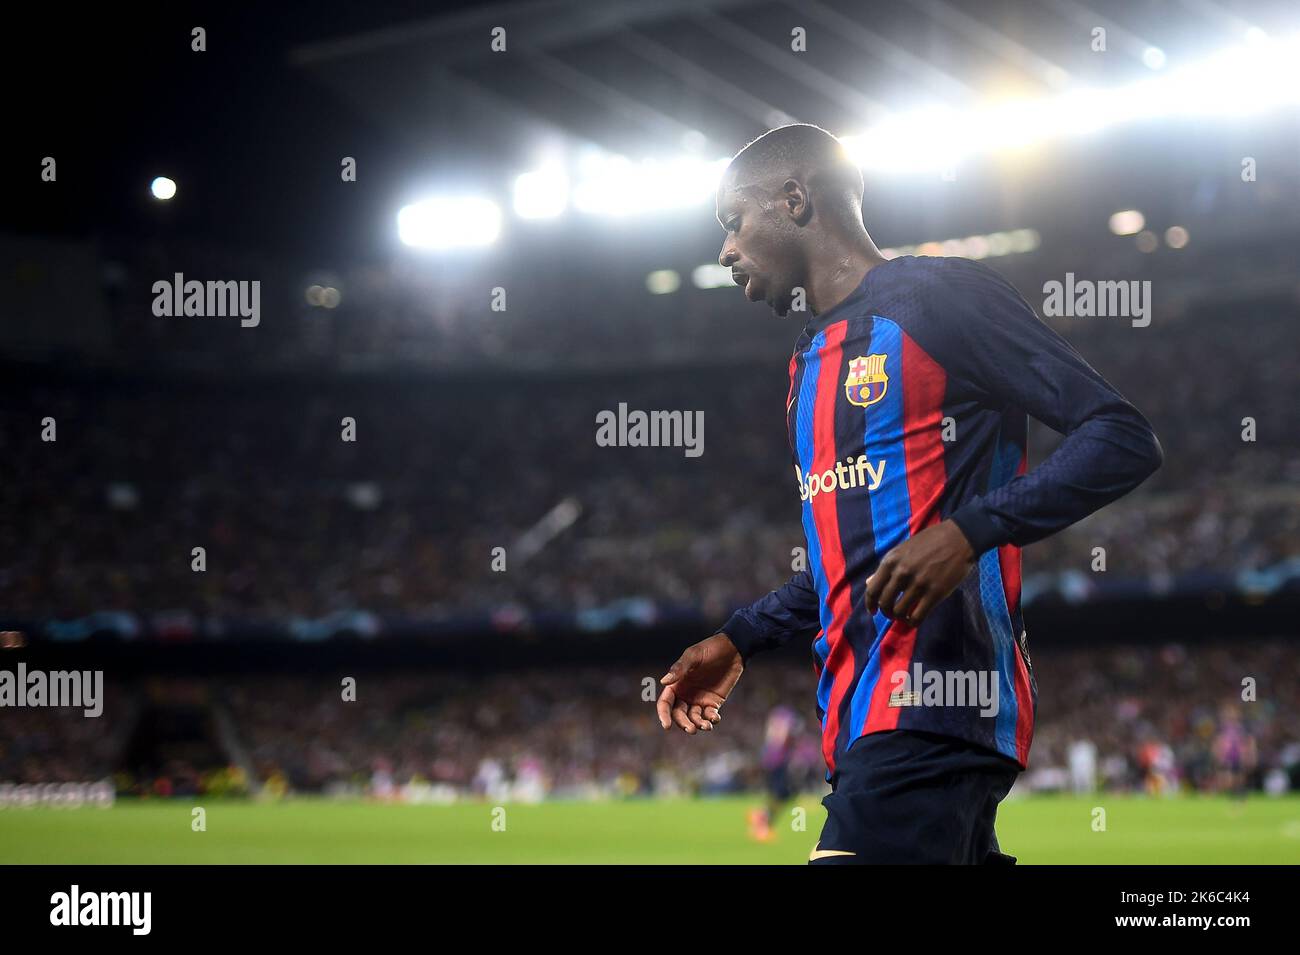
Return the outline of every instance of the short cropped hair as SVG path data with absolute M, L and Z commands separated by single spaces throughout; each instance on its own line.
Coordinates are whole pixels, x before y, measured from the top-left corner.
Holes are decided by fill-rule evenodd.
M 800 179 L 819 191 L 851 198 L 860 211 L 864 188 L 861 171 L 838 138 L 823 128 L 810 124 L 792 124 L 772 129 L 750 142 L 737 153 L 727 168 L 727 178 L 733 178 L 740 182 L 754 182 L 790 176 Z

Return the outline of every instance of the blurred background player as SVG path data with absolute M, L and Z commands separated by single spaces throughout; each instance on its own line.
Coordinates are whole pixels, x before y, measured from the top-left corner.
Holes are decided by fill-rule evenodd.
M 1220 725 L 1214 741 L 1214 755 L 1219 773 L 1219 789 L 1237 799 L 1243 799 L 1247 791 L 1249 778 L 1256 768 L 1258 755 L 1256 741 L 1247 729 L 1236 707 L 1231 703 L 1222 705 L 1220 712 Z
M 758 841 L 769 841 L 775 837 L 774 826 L 781 815 L 782 809 L 795 793 L 793 787 L 792 766 L 798 741 L 795 732 L 799 719 L 791 707 L 783 704 L 773 708 L 767 717 L 760 760 L 767 800 L 764 806 L 753 809 L 750 814 L 750 832 Z
M 1070 743 L 1068 751 L 1068 764 L 1071 790 L 1077 794 L 1085 794 L 1095 791 L 1097 784 L 1097 746 L 1089 739 L 1076 739 Z

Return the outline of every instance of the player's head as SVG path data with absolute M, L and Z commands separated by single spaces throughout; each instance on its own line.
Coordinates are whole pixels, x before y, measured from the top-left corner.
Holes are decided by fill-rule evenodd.
M 796 124 L 774 128 L 748 144 L 732 159 L 717 189 L 717 218 L 727 233 L 719 258 L 751 301 L 765 300 L 779 316 L 789 312 L 794 288 L 808 286 L 808 278 L 818 263 L 834 257 L 842 241 L 865 233 L 861 215 L 864 185 L 861 173 L 834 135 L 815 125 Z

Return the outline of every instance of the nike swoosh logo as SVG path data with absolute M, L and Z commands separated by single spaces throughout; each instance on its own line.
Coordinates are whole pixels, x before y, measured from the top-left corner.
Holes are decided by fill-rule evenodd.
M 815 861 L 824 858 L 842 856 L 855 856 L 856 852 L 837 850 L 826 850 L 816 849 L 809 855 L 809 861 Z

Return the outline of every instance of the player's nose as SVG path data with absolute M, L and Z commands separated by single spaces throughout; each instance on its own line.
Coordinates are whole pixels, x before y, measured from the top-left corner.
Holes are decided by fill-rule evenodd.
M 731 268 L 738 259 L 740 254 L 732 247 L 730 241 L 724 243 L 718 259 L 720 265 L 726 268 Z

